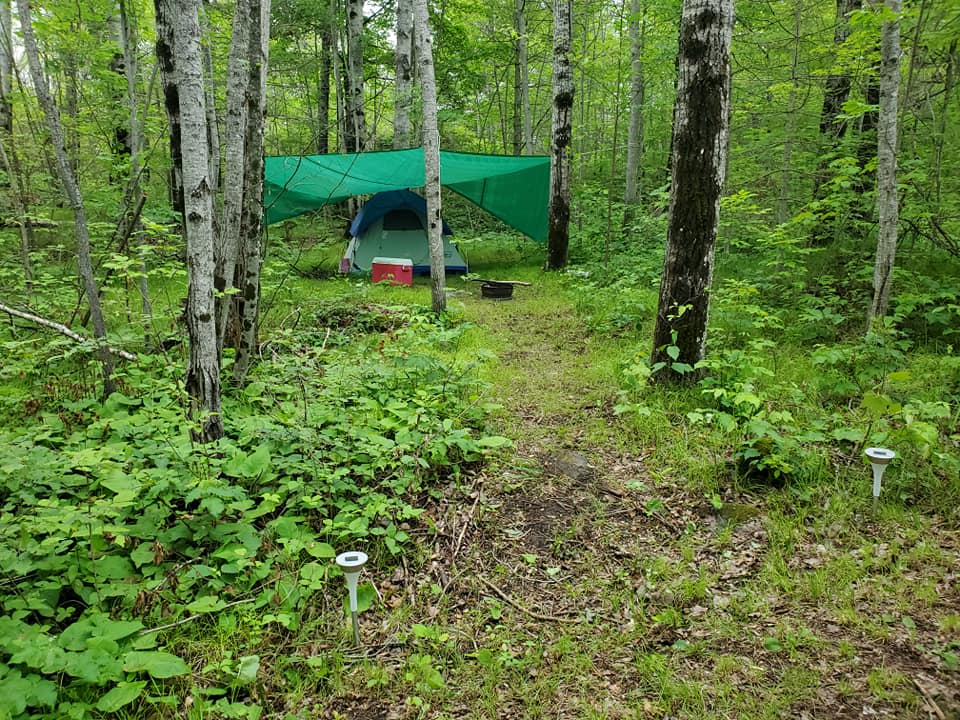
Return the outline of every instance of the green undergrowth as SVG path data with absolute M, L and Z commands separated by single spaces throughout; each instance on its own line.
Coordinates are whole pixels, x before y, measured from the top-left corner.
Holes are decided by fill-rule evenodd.
M 176 366 L 161 356 L 147 356 L 117 372 L 120 389 L 102 403 L 81 393 L 53 396 L 26 383 L 37 395 L 16 425 L 0 432 L 0 717 L 92 717 L 119 710 L 131 716 L 175 712 L 187 695 L 194 697 L 192 716 L 256 717 L 260 711 L 250 694 L 268 631 L 295 634 L 314 597 L 339 575 L 331 561 L 336 551 L 360 542 L 376 565 L 391 565 L 414 531 L 431 531 L 422 509 L 440 483 L 456 482 L 461 471 L 508 441 L 485 430 L 488 406 L 471 361 L 456 359 L 463 325 L 410 306 L 384 305 L 352 297 L 309 304 L 295 329 L 276 329 L 263 346 L 264 357 L 244 389 L 224 397 L 227 438 L 206 447 L 192 443 Z M 185 645 L 179 622 L 209 628 L 207 618 L 216 618 L 220 629 L 234 606 L 253 616 L 258 633 L 241 637 L 242 650 L 211 665 L 209 652 Z M 34 354 L 10 362 L 37 362 Z

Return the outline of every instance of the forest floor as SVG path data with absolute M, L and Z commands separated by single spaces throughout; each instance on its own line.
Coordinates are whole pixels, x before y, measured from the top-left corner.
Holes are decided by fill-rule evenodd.
M 960 718 L 960 676 L 952 643 L 960 631 L 960 535 L 933 518 L 886 506 L 875 516 L 825 487 L 776 491 L 739 488 L 724 457 L 689 440 L 681 427 L 645 439 L 628 431 L 614 411 L 617 340 L 591 335 L 570 304 L 541 282 L 505 302 L 485 301 L 471 293 L 461 298 L 474 340 L 498 355 L 486 368 L 493 400 L 503 405 L 495 420 L 515 446 L 495 464 L 463 476 L 435 500 L 419 534 L 426 552 L 385 579 L 373 579 L 383 604 L 362 616 L 364 652 L 346 657 L 340 680 L 326 699 L 303 697 L 299 705 L 331 718 L 939 718 Z

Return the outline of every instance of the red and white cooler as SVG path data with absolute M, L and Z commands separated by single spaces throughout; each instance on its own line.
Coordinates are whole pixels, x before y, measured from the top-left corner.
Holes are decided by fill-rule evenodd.
M 407 258 L 374 257 L 371 264 L 371 279 L 373 283 L 386 281 L 394 285 L 400 285 L 413 286 L 413 264 L 411 259 Z

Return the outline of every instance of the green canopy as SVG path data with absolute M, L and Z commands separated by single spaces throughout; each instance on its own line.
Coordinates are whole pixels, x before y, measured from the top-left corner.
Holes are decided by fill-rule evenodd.
M 266 157 L 264 195 L 265 222 L 271 224 L 359 195 L 424 186 L 424 161 L 422 148 L 352 154 Z M 542 156 L 500 156 L 440 151 L 441 183 L 521 232 L 538 241 L 546 241 L 549 192 L 549 158 Z

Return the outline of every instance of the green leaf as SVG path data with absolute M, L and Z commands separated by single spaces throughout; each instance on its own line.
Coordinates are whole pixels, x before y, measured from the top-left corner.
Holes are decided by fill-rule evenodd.
M 358 586 L 357 594 L 358 614 L 365 612 L 371 608 L 376 597 L 376 592 L 371 583 L 363 583 Z M 349 598 L 345 594 L 343 603 L 345 611 L 349 614 Z
M 674 345 L 666 346 L 666 352 L 669 357 L 675 361 L 679 359 L 680 351 L 678 347 Z
M 139 568 L 144 565 L 153 564 L 155 559 L 155 555 L 152 543 L 146 542 L 142 542 L 137 547 L 129 556 L 130 560 Z
M 170 653 L 157 651 L 131 651 L 125 655 L 123 669 L 128 672 L 136 672 L 145 671 L 154 678 L 163 679 L 181 675 L 188 673 L 189 669 L 185 662 L 177 656 Z
M 96 705 L 97 709 L 106 712 L 114 712 L 137 699 L 141 694 L 146 685 L 146 681 L 138 681 L 134 682 L 122 682 L 108 692 L 100 698 Z
M 775 638 L 769 637 L 764 639 L 763 645 L 766 650 L 770 652 L 777 652 L 783 650 L 783 646 L 781 642 Z
M 237 682 L 244 685 L 249 684 L 255 681 L 260 667 L 260 659 L 259 655 L 240 656 L 237 671 Z
M 218 611 L 222 609 L 226 606 L 225 602 L 215 596 L 202 596 L 190 603 L 186 607 L 191 613 L 209 613 Z
M 313 557 L 319 559 L 333 558 L 336 554 L 334 548 L 327 543 L 321 542 L 310 542 L 305 545 L 306 552 Z

